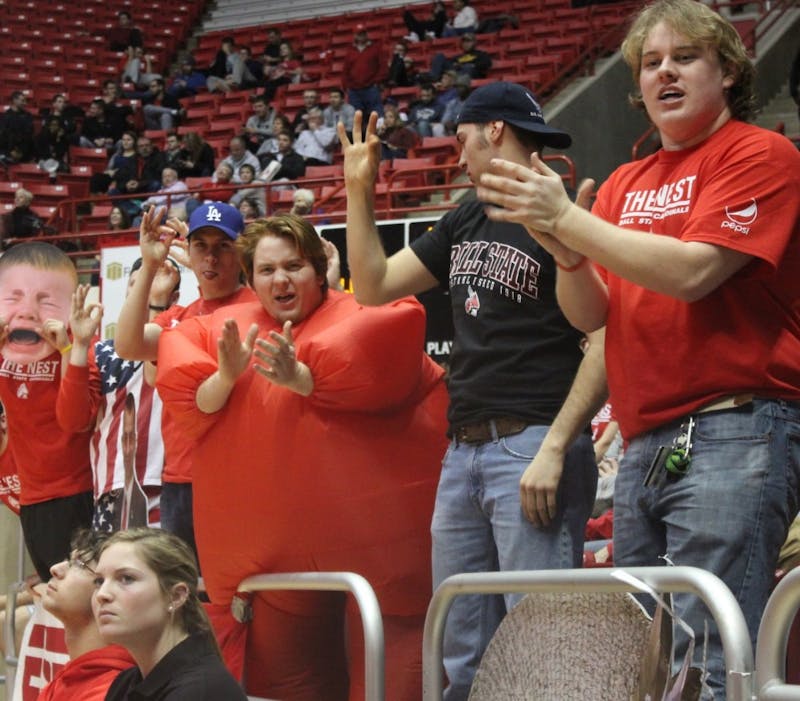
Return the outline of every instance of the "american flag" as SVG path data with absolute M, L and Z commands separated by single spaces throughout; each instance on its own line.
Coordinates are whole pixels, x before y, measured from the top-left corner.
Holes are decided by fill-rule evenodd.
M 122 449 L 122 418 L 127 396 L 132 393 L 136 409 L 136 443 L 135 466 L 137 478 L 148 496 L 151 525 L 158 525 L 158 497 L 164 460 L 161 421 L 162 404 L 155 389 L 144 380 L 144 363 L 120 359 L 115 350 L 113 340 L 96 342 L 94 357 L 99 372 L 102 396 L 98 409 L 97 422 L 90 446 L 94 477 L 96 509 L 95 527 L 106 531 L 113 522 L 114 511 L 119 505 L 116 496 L 121 496 L 124 485 L 124 469 Z

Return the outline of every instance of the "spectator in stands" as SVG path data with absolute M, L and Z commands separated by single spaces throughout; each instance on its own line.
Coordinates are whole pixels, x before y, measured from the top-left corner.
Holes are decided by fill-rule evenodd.
M 427 21 L 422 22 L 416 19 L 410 11 L 406 9 L 403 14 L 403 18 L 410 34 L 405 38 L 414 42 L 430 38 L 438 38 L 442 36 L 442 33 L 447 22 L 447 14 L 443 0 L 436 0 L 432 5 L 431 13 Z
M 312 165 L 330 165 L 333 160 L 333 150 L 338 144 L 336 127 L 328 127 L 324 125 L 322 111 L 318 109 L 313 109 L 308 112 L 307 119 L 307 129 L 301 131 L 294 144 L 295 151 L 304 159 L 306 166 Z
M 192 213 L 187 224 L 168 219 L 168 227 L 159 226 L 165 210 L 157 209 L 144 213 L 140 229 L 140 247 L 143 261 L 139 274 L 130 287 L 120 314 L 115 342 L 117 354 L 130 360 L 156 361 L 162 330 L 174 328 L 187 319 L 209 313 L 221 307 L 252 300 L 253 292 L 241 283 L 239 261 L 232 243 L 244 227 L 241 216 L 234 207 L 217 200 L 200 205 Z M 165 411 L 162 426 L 165 450 L 165 466 L 162 479 L 161 516 L 162 527 L 180 536 L 194 547 L 194 532 L 192 520 L 192 460 L 193 442 L 182 432 L 177 430 L 169 411 Z M 199 286 L 200 298 L 186 307 L 177 305 L 149 321 L 149 301 L 154 279 L 165 262 L 176 231 L 189 235 L 188 256 Z
M 446 135 L 454 135 L 456 132 L 458 115 L 471 91 L 471 80 L 469 76 L 465 74 L 461 74 L 456 77 L 455 82 L 456 98 L 448 102 L 442 117 L 442 121 Z
M 182 61 L 178 72 L 174 74 L 167 90 L 168 94 L 180 100 L 181 99 L 196 95 L 206 87 L 206 76 L 195 68 L 195 62 L 193 57 L 186 55 Z
M 370 41 L 365 28 L 363 24 L 357 24 L 355 30 L 354 43 L 345 58 L 344 86 L 348 92 L 348 102 L 356 110 L 362 110 L 366 115 L 375 110 L 381 116 L 383 107 L 381 99 L 380 84 L 386 75 L 386 64 L 382 54 L 380 44 Z
M 445 109 L 448 103 L 457 97 L 457 91 L 455 85 L 459 74 L 453 69 L 446 69 L 443 73 L 439 81 L 433 84 L 436 94 L 436 101 Z
M 281 60 L 280 47 L 283 42 L 280 29 L 271 26 L 267 31 L 267 41 L 263 53 L 266 66 L 273 66 L 278 64 Z
M 450 446 L 445 457 L 432 523 L 434 586 L 457 572 L 579 567 L 582 561 L 584 528 L 595 494 L 597 468 L 586 427 L 605 398 L 605 376 L 600 338 L 583 357 L 578 346 L 580 336 L 557 307 L 554 259 L 520 226 L 499 226 L 488 219 L 481 200 L 464 201 L 405 249 L 386 259 L 375 223 L 372 195 L 379 168 L 374 114 L 369 120 L 366 143 L 361 141 L 360 116 L 357 112 L 352 144 L 343 141 L 344 169 L 348 203 L 347 244 L 351 276 L 358 301 L 377 304 L 442 285 L 450 290 L 456 337 L 450 357 Z M 565 149 L 572 142 L 568 135 L 545 124 L 534 98 L 520 85 L 499 82 L 474 91 L 459 116 L 460 164 L 475 182 L 494 160 L 504 155 L 518 164 L 528 164 L 532 153 L 546 145 Z M 482 596 L 457 598 L 450 609 L 444 632 L 444 662 L 449 683 L 447 699 L 467 699 L 475 670 L 498 623 L 522 595 L 507 595 L 504 600 Z M 497 251 L 504 260 L 517 260 L 517 276 L 508 277 L 492 266 Z M 463 476 L 476 469 L 475 478 L 488 490 L 466 488 Z M 490 348 L 501 327 L 507 349 L 501 354 Z
M 42 607 L 64 625 L 64 640 L 70 660 L 56 674 L 50 683 L 40 692 L 38 699 L 42 701 L 60 701 L 69 698 L 85 701 L 103 701 L 112 682 L 121 671 L 136 663 L 125 649 L 115 645 L 107 645 L 101 637 L 92 611 L 92 600 L 95 588 L 95 572 L 100 546 L 105 536 L 84 528 L 73 535 L 69 557 L 51 567 L 51 577 L 42 594 Z
M 127 52 L 127 58 L 122 69 L 122 73 L 120 79 L 121 83 L 132 83 L 136 90 L 144 90 L 154 78 L 160 78 L 159 74 L 153 71 L 152 64 L 154 57 L 146 53 L 143 47 L 139 46 L 137 47 L 128 47 Z
M 308 115 L 311 110 L 323 110 L 320 100 L 318 91 L 312 88 L 304 90 L 303 95 L 303 106 L 297 112 L 292 122 L 292 129 L 296 137 L 303 130 L 307 128 L 307 123 Z
M 229 204 L 238 208 L 241 201 L 246 198 L 256 202 L 258 211 L 263 214 L 266 210 L 265 188 L 256 182 L 256 177 L 260 170 L 249 164 L 243 164 L 240 168 L 239 174 L 241 185 L 250 187 L 240 187 L 236 192 L 229 200 Z
M 202 189 L 186 202 L 187 217 L 191 217 L 193 211 L 203 203 L 219 201 L 224 202 L 228 202 L 238 189 L 236 185 L 232 181 L 233 169 L 228 163 L 221 162 L 210 178 L 208 183 L 201 185 Z
M 3 243 L 3 250 L 7 247 L 6 239 L 28 238 L 37 236 L 41 233 L 43 223 L 41 218 L 30 208 L 34 198 L 32 193 L 23 188 L 18 188 L 14 196 L 14 207 L 10 212 L 4 213 L 0 219 L 0 239 Z
M 106 103 L 101 99 L 95 99 L 90 103 L 82 123 L 79 138 L 79 145 L 85 148 L 103 148 L 109 150 L 116 144 L 113 126 L 106 117 Z
M 133 111 L 129 105 L 124 105 L 119 103 L 121 96 L 121 90 L 119 84 L 113 80 L 107 80 L 103 86 L 102 99 L 105 105 L 105 120 L 109 123 L 112 135 L 113 143 L 115 143 L 121 138 L 122 134 L 125 130 L 134 128 Z
M 35 139 L 36 157 L 40 168 L 47 171 L 51 174 L 51 178 L 55 179 L 56 173 L 68 171 L 69 145 L 69 140 L 61 121 L 56 115 L 48 118 L 43 128 Z
M 449 59 L 445 58 L 443 54 L 437 53 L 433 58 L 431 64 L 431 75 L 434 80 L 439 80 L 446 69 L 454 69 L 459 75 L 463 74 L 467 75 L 472 79 L 478 79 L 485 78 L 492 65 L 492 60 L 488 53 L 476 48 L 475 34 L 467 33 L 461 37 L 461 53 Z
M 148 92 L 143 99 L 143 112 L 146 128 L 153 130 L 169 130 L 174 128 L 176 122 L 183 113 L 183 109 L 176 98 L 166 93 L 164 80 L 159 77 L 155 77 L 150 80 Z
M 329 92 L 329 105 L 323 110 L 324 126 L 335 128 L 340 121 L 345 124 L 346 131 L 351 134 L 352 130 L 353 120 L 355 110 L 353 107 L 344 101 L 344 92 L 339 88 L 332 88 Z
M 476 10 L 469 5 L 469 0 L 453 0 L 453 8 L 456 13 L 452 20 L 447 23 L 443 29 L 442 36 L 446 37 L 462 35 L 475 32 L 478 26 L 478 16 Z
M 293 133 L 292 123 L 285 114 L 279 113 L 275 115 L 272 124 L 272 137 L 264 140 L 258 150 L 256 155 L 260 158 L 267 153 L 278 153 L 279 147 L 277 135 L 281 132 L 287 130 Z
M 50 106 L 41 110 L 42 124 L 44 126 L 48 118 L 55 117 L 59 120 L 62 127 L 68 138 L 72 139 L 77 130 L 78 122 L 82 120 L 84 116 L 83 112 L 79 107 L 69 104 L 64 94 L 59 93 L 53 96 Z
M 242 165 L 246 163 L 252 166 L 257 172 L 260 168 L 260 164 L 258 158 L 247 149 L 245 139 L 240 136 L 234 136 L 229 143 L 229 155 L 220 162 L 230 164 L 233 171 L 233 176 L 232 180 L 235 184 L 241 182 L 239 174 L 239 170 Z
M 91 527 L 92 491 L 89 451 L 89 431 L 74 436 L 61 430 L 56 419 L 56 399 L 61 381 L 63 353 L 69 350 L 69 338 L 64 332 L 70 315 L 71 297 L 78 284 L 74 265 L 64 252 L 49 243 L 28 241 L 9 248 L 0 258 L 0 309 L 1 329 L 0 398 L 8 415 L 9 445 L 20 479 L 20 520 L 28 552 L 42 581 L 49 579 L 49 567 L 69 556 L 71 534 L 78 527 Z
M 138 179 L 144 188 L 144 192 L 153 192 L 159 188 L 161 181 L 162 173 L 164 162 L 163 156 L 159 149 L 153 145 L 152 140 L 148 137 L 144 135 L 139 135 L 136 142 L 137 154 L 139 159 L 138 170 Z
M 406 62 L 407 54 L 407 46 L 406 41 L 402 40 L 395 43 L 393 53 L 389 62 L 388 72 L 386 84 L 390 87 L 408 87 L 414 84 L 409 75 Z
M 182 147 L 180 138 L 175 131 L 169 131 L 166 136 L 164 150 L 162 151 L 164 166 L 169 166 L 174 168 L 180 172 L 178 161 L 181 160 L 181 153 Z
M 158 698 L 164 701 L 186 699 L 201 701 L 246 701 L 247 697 L 225 667 L 207 615 L 198 597 L 198 570 L 192 550 L 177 537 L 157 529 L 134 529 L 113 534 L 103 545 L 96 570 L 95 584 L 96 588 L 92 604 L 101 637 L 107 643 L 120 645 L 127 649 L 136 661 L 136 666 L 121 672 L 113 682 L 106 697 L 106 701 L 122 701 L 152 694 L 152 689 L 158 689 Z
M 265 212 L 259 210 L 260 205 L 257 199 L 252 197 L 243 197 L 238 206 L 238 210 L 242 216 L 243 220 L 247 223 L 265 215 Z
M 260 156 L 260 164 L 262 168 L 257 179 L 268 182 L 275 180 L 293 180 L 303 177 L 305 173 L 306 163 L 302 156 L 294 151 L 293 145 L 294 139 L 292 132 L 288 129 L 280 132 L 277 137 L 278 149 L 275 153 L 268 152 Z M 280 163 L 280 169 L 271 164 L 275 162 Z
M 313 208 L 315 201 L 315 196 L 313 191 L 307 188 L 298 188 L 293 195 L 293 204 L 290 213 L 299 216 L 307 216 L 313 213 Z
M 272 137 L 273 133 L 273 123 L 276 113 L 275 108 L 270 105 L 268 100 L 263 96 L 256 96 L 252 101 L 253 113 L 247 120 L 244 126 L 244 133 L 247 137 L 249 150 L 256 153 L 265 140 Z
M 239 87 L 242 81 L 244 66 L 232 37 L 224 37 L 213 62 L 208 70 L 207 85 L 209 92 L 222 92 L 227 93 Z
M 26 110 L 27 96 L 21 91 L 13 91 L 10 97 L 10 105 L 0 119 L 0 159 L 10 163 L 29 162 L 34 154 L 34 124 L 33 115 Z
M 267 65 L 264 69 L 264 88 L 263 95 L 268 101 L 272 101 L 278 89 L 282 86 L 292 83 L 297 83 L 308 77 L 305 73 L 301 61 L 296 55 L 290 43 L 282 40 L 280 47 L 279 62 L 273 65 Z
M 387 104 L 384 108 L 384 114 L 381 126 L 376 130 L 381 143 L 381 160 L 391 160 L 395 158 L 406 158 L 408 150 L 415 147 L 419 142 L 419 137 L 416 132 L 406 126 L 402 120 L 398 109 L 395 105 Z
M 131 222 L 126 212 L 118 206 L 113 206 L 110 213 L 107 226 L 108 230 L 113 231 L 126 230 L 131 228 Z
M 421 352 L 425 324 L 423 310 L 414 299 L 370 310 L 357 304 L 353 296 L 329 290 L 327 257 L 321 240 L 310 222 L 287 213 L 248 225 L 237 246 L 257 301 L 225 309 L 164 334 L 159 352 L 157 389 L 181 426 L 200 447 L 195 453 L 196 514 L 205 582 L 212 602 L 228 605 L 239 580 L 258 571 L 291 571 L 297 565 L 323 570 L 351 570 L 362 574 L 376 589 L 385 631 L 388 687 L 397 699 L 419 700 L 422 626 L 430 593 L 429 530 L 430 510 L 445 442 L 443 371 Z M 349 699 L 363 698 L 363 650 L 357 606 L 346 607 L 344 597 L 326 592 L 257 594 L 247 651 L 248 691 L 269 698 L 348 699 L 346 657 L 349 661 Z M 235 445 L 236 471 L 219 471 L 219 453 Z M 265 513 L 261 494 L 278 487 L 281 495 Z M 299 508 L 310 515 L 299 530 L 288 516 Z M 347 656 L 341 627 L 342 613 L 347 616 Z M 391 545 L 392 557 L 375 557 Z M 236 520 L 227 517 L 236 503 Z M 267 664 L 279 654 L 281 665 Z M 379 455 L 382 470 L 373 469 Z
M 706 5 L 688 0 L 659 0 L 637 13 L 621 49 L 637 84 L 633 102 L 644 109 L 659 133 L 663 150 L 617 169 L 601 187 L 591 213 L 572 207 L 558 175 L 532 155 L 528 168 L 494 161 L 477 194 L 490 205 L 492 218 L 519 222 L 555 254 L 562 268 L 558 274 L 559 301 L 574 326 L 587 331 L 607 324 L 606 362 L 615 415 L 628 445 L 615 486 L 614 564 L 660 566 L 665 552 L 673 564 L 699 566 L 720 577 L 739 600 L 753 642 L 772 586 L 778 552 L 798 509 L 797 485 L 800 479 L 800 377 L 792 360 L 800 356 L 800 310 L 797 304 L 800 275 L 800 152 L 780 134 L 745 123 L 755 108 L 755 70 L 736 28 Z M 719 631 L 712 622 L 708 643 L 709 684 L 717 698 L 725 698 L 726 674 Z M 675 596 L 675 612 L 699 634 L 709 619 L 704 605 L 694 596 Z M 683 658 L 688 641 L 678 633 L 675 659 Z M 655 462 L 659 446 L 665 446 L 667 460 Z M 655 338 L 670 340 L 662 353 Z M 652 480 L 644 477 L 655 461 Z
M 264 65 L 262 61 L 253 58 L 250 48 L 242 45 L 239 49 L 240 58 L 243 66 L 242 77 L 240 88 L 244 89 L 251 88 L 262 85 L 264 80 Z
M 165 167 L 162 171 L 162 186 L 159 190 L 144 201 L 143 207 L 151 208 L 164 207 L 168 209 L 167 217 L 186 220 L 186 213 L 185 202 L 189 197 L 186 183 L 179 179 L 177 171 L 171 167 Z M 140 223 L 135 221 L 134 225 Z
M 130 47 L 141 47 L 143 43 L 141 31 L 133 25 L 131 16 L 128 12 L 123 10 L 118 13 L 118 22 L 116 26 L 105 30 L 109 48 L 112 51 L 118 52 L 125 51 Z
M 123 182 L 131 173 L 135 173 L 137 169 L 136 134 L 130 130 L 123 133 L 116 151 L 110 158 L 104 173 L 94 173 L 90 179 L 90 192 L 94 194 L 103 194 L 107 193 L 111 184 L 119 177 L 119 181 Z M 103 109 L 97 105 L 98 110 Z M 93 111 L 92 106 L 89 113 Z
M 196 132 L 189 132 L 183 135 L 182 147 L 179 159 L 176 163 L 180 177 L 184 179 L 188 177 L 204 177 L 211 176 L 215 169 L 214 163 L 215 159 L 212 147 Z
M 443 128 L 441 124 L 444 109 L 437 100 L 435 90 L 431 83 L 422 83 L 419 89 L 419 98 L 409 105 L 408 126 L 421 137 L 433 136 L 435 127 L 439 132 L 438 136 L 443 134 Z

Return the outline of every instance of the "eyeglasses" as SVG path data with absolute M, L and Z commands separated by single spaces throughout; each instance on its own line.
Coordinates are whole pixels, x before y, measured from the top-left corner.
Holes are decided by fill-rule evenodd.
M 74 568 L 87 571 L 92 575 L 96 576 L 96 571 L 92 569 L 89 565 L 78 558 L 73 557 L 68 560 L 68 564 L 70 568 L 74 567 Z

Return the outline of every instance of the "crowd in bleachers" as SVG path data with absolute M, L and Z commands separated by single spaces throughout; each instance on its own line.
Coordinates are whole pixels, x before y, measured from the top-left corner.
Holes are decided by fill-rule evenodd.
M 47 18 L 35 22 L 36 3 L 25 0 L 0 5 L 4 32 L 15 36 L 0 52 L 0 68 L 5 73 L 0 98 L 0 178 L 20 185 L 0 191 L 0 205 L 6 214 L 13 209 L 13 192 L 21 186 L 33 194 L 32 208 L 49 232 L 104 232 L 108 196 L 120 195 L 114 205 L 125 209 L 132 222 L 149 196 L 161 187 L 163 167 L 183 150 L 178 175 L 196 198 L 228 151 L 231 138 L 242 135 L 261 162 L 256 183 L 307 177 L 302 168 L 289 167 L 277 176 L 268 163 L 282 159 L 274 115 L 285 114 L 292 123 L 292 148 L 308 166 L 341 164 L 337 136 L 328 131 L 340 117 L 349 128 L 354 107 L 382 112 L 384 104 L 396 105 L 401 122 L 418 136 L 392 157 L 426 157 L 429 146 L 435 163 L 450 162 L 429 138 L 452 133 L 454 104 L 446 115 L 445 107 L 456 95 L 453 82 L 461 82 L 465 91 L 497 76 L 510 77 L 536 88 L 546 85 L 579 51 L 589 33 L 612 26 L 622 11 L 612 6 L 574 10 L 563 0 L 525 0 L 509 5 L 509 15 L 498 15 L 490 6 L 474 3 L 453 9 L 436 30 L 421 38 L 410 29 L 409 14 L 395 8 L 354 14 L 332 31 L 324 19 L 203 34 L 191 55 L 183 46 L 201 11 L 201 2 L 151 2 L 115 7 L 93 2 L 77 13 L 60 4 L 47 4 Z M 157 156 L 149 159 L 145 177 L 127 178 L 129 168 L 110 167 L 123 147 L 122 134 L 127 130 L 150 141 Z M 323 111 L 323 130 L 304 135 L 307 92 L 316 91 L 315 105 Z M 311 183 L 322 213 L 341 208 L 342 200 L 318 181 Z M 291 198 L 275 185 L 260 198 L 279 208 Z M 104 197 L 96 203 L 56 209 L 60 201 Z M 431 86 L 437 106 L 433 114 L 420 104 Z M 260 113 L 258 97 L 265 98 L 266 115 Z M 128 164 L 140 169 L 137 156 Z M 6 238 L 20 235 L 9 229 Z

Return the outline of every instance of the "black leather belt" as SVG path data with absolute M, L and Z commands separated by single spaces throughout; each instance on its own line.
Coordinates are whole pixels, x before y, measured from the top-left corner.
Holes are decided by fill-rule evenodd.
M 523 431 L 530 424 L 524 420 L 511 417 L 499 417 L 497 418 L 456 427 L 453 432 L 454 439 L 459 443 L 478 444 L 488 442 L 501 437 L 517 434 Z

